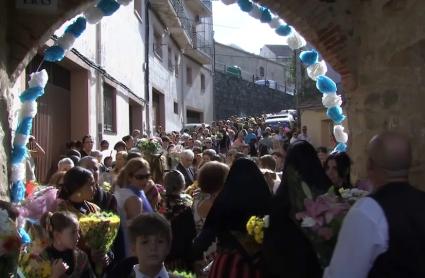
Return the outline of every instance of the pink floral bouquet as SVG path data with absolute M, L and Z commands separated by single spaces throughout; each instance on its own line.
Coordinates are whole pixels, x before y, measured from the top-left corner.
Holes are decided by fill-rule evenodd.
M 305 211 L 297 213 L 295 216 L 297 220 L 301 220 L 301 226 L 310 229 L 320 237 L 326 240 L 330 240 L 339 231 L 335 231 L 335 228 L 339 228 L 341 222 L 351 205 L 343 199 L 337 197 L 329 194 L 325 194 L 317 197 L 316 200 L 310 199 L 305 199 L 304 201 Z
M 369 194 L 369 192 L 355 188 L 351 189 L 340 189 L 339 192 L 341 196 L 329 193 L 321 195 L 314 199 L 306 198 L 304 201 L 304 206 L 305 210 L 295 214 L 295 218 L 301 222 L 301 226 L 314 245 L 322 265 L 327 266 L 330 259 L 336 242 L 338 233 L 341 227 L 344 217 L 352 205 L 359 199 Z

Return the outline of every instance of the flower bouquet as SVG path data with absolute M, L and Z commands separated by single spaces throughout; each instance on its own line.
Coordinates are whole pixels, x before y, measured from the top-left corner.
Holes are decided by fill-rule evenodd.
M 160 155 L 162 152 L 162 147 L 160 143 L 155 139 L 142 139 L 136 143 L 136 146 L 140 151 L 141 152 L 146 155 Z
M 183 278 L 195 278 L 196 276 L 192 273 L 184 271 L 173 270 L 175 271 L 171 271 L 171 274 L 176 276 L 180 278 L 180 277 Z
M 9 218 L 9 214 L 6 210 L 0 209 L 0 276 L 3 275 L 10 277 L 7 275 L 14 273 L 16 270 L 16 262 L 19 255 L 19 251 L 21 242 L 17 229 L 15 222 Z
M 50 278 L 52 271 L 51 262 L 47 259 L 39 255 L 34 254 L 27 250 L 26 252 L 22 252 L 19 258 L 19 267 L 20 271 L 24 277 L 29 278 Z
M 251 216 L 246 225 L 246 228 L 249 235 L 253 237 L 258 244 L 262 244 L 264 237 L 264 229 L 268 227 L 269 225 L 269 217 L 267 214 L 266 216 L 262 218 L 255 216 Z
M 102 189 L 106 192 L 111 192 L 112 187 L 111 183 L 104 181 L 101 185 Z
M 120 223 L 120 218 L 116 215 L 112 213 L 104 212 L 98 212 L 83 216 L 79 220 L 80 228 L 85 242 L 88 247 L 93 250 L 100 251 L 105 253 L 109 251 L 117 235 Z
M 317 253 L 320 262 L 322 266 L 326 266 L 329 264 L 336 242 L 338 233 L 342 224 L 343 219 L 350 207 L 349 203 L 331 194 L 319 195 L 315 200 L 308 198 L 304 200 L 304 205 L 305 211 L 296 213 L 295 218 L 300 221 L 304 232 L 311 241 Z

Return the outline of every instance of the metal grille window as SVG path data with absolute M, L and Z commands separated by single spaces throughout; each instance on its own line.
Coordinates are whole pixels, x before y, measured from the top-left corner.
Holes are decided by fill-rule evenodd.
M 192 69 L 190 67 L 186 67 L 186 81 L 187 85 L 192 85 Z
M 174 56 L 175 65 L 174 63 L 175 72 L 175 76 L 178 77 L 179 75 L 179 58 L 177 54 Z
M 202 73 L 200 77 L 201 83 L 201 91 L 204 92 L 205 90 L 206 85 L 205 82 L 205 75 L 203 74 Z
M 177 114 L 179 113 L 178 108 L 178 103 L 176 102 L 174 102 L 174 113 Z
M 156 31 L 154 33 L 154 52 L 158 57 L 162 59 L 163 55 L 162 48 L 162 37 L 160 33 Z
M 104 112 L 103 110 L 104 118 L 104 131 L 109 132 L 116 132 L 116 123 L 115 121 L 116 117 L 115 112 L 116 114 L 116 102 L 115 98 L 116 96 L 115 89 L 111 86 L 105 83 L 103 85 L 103 98 Z
M 141 23 L 142 21 L 143 12 L 142 14 L 143 5 L 143 0 L 134 0 L 134 11 L 136 16 Z
M 168 47 L 168 67 L 171 72 L 173 70 L 172 59 L 172 52 L 171 47 Z

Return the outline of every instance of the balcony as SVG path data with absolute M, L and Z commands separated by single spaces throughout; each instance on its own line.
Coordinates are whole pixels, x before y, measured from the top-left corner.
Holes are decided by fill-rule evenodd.
M 190 47 L 192 47 L 192 43 L 190 34 L 192 33 L 192 24 L 185 12 L 181 0 L 152 0 L 151 3 L 152 9 L 155 10 L 158 16 L 168 29 L 179 46 L 180 48 L 184 49 Z
M 190 47 L 184 49 L 184 54 L 190 57 L 199 63 L 203 65 L 211 64 L 213 43 L 212 41 L 206 40 L 204 35 L 205 34 L 196 32 L 192 34 L 192 37 L 193 47 L 188 48 Z
M 212 5 L 211 0 L 185 0 L 185 3 L 188 8 L 192 10 L 194 14 L 198 15 L 201 17 L 208 17 L 212 16 Z

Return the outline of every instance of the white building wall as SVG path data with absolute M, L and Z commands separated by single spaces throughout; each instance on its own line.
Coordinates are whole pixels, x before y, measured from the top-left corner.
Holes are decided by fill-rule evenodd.
M 183 62 L 184 86 L 183 85 L 184 105 L 185 108 L 184 117 L 186 123 L 186 111 L 191 110 L 203 113 L 203 121 L 210 124 L 213 120 L 213 84 L 212 73 L 207 69 L 196 63 L 188 57 L 184 56 Z M 189 66 L 192 70 L 192 85 L 187 84 L 186 68 Z M 205 89 L 203 92 L 201 89 L 201 74 L 204 74 L 205 78 Z
M 180 94 L 181 90 L 181 71 L 176 78 L 175 71 L 175 67 L 176 63 L 175 59 L 175 55 L 181 57 L 181 52 L 170 36 L 167 33 L 155 14 L 151 11 L 150 16 L 150 54 L 149 61 L 150 75 L 149 79 L 150 93 L 150 101 L 152 98 L 152 92 L 153 88 L 163 95 L 164 99 L 164 106 L 165 130 L 166 132 L 175 131 L 180 131 L 182 124 L 182 119 L 181 98 Z M 157 56 L 153 51 L 154 37 L 154 31 L 164 34 L 162 41 L 162 59 Z M 171 47 L 171 67 L 168 66 L 168 47 Z M 174 102 L 178 102 L 178 114 L 174 113 Z M 154 117 L 150 117 L 150 127 L 152 128 L 154 125 L 152 121 Z M 152 114 L 152 101 L 151 101 L 150 110 Z
M 277 81 L 280 84 L 284 84 L 288 82 L 289 74 L 289 65 L 277 63 L 260 56 L 235 48 L 215 42 L 215 69 L 222 72 L 224 71 L 226 67 L 235 65 L 241 68 L 242 74 L 242 78 L 248 81 L 253 81 L 253 78 L 273 80 Z M 260 77 L 260 67 L 264 67 L 264 77 Z
M 119 10 L 111 16 L 103 18 L 101 22 L 97 25 L 87 24 L 86 31 L 75 41 L 74 48 L 89 60 L 94 63 L 99 65 L 112 77 L 129 88 L 135 95 L 113 82 L 116 91 L 116 133 L 103 133 L 103 100 L 100 96 L 103 89 L 103 81 L 104 77 L 94 69 L 90 70 L 91 74 L 89 98 L 89 133 L 96 138 L 97 144 L 100 138 L 108 140 L 111 147 L 124 136 L 130 134 L 129 111 L 129 103 L 130 97 L 134 99 L 139 103 L 142 103 L 140 99 L 144 99 L 144 72 L 143 68 L 144 58 L 144 26 L 136 15 L 134 9 L 134 3 L 132 2 L 127 6 L 121 6 Z M 66 28 L 72 21 L 72 20 L 65 23 L 55 34 L 60 37 Z M 99 45 L 96 28 L 100 28 L 100 49 L 96 47 Z

